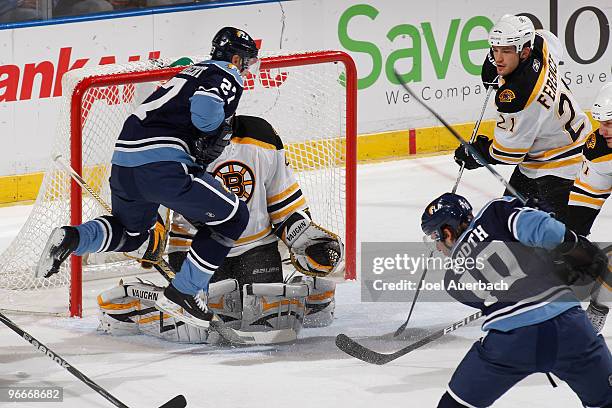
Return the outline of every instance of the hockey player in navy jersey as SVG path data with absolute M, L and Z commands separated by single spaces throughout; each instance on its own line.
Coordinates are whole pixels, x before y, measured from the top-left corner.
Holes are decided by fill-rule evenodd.
M 566 224 L 572 229 L 578 233 L 586 236 L 590 234 L 593 225 L 603 205 L 612 192 L 612 81 L 602 87 L 595 99 L 592 109 L 593 118 L 599 122 L 599 128 L 588 137 L 585 143 L 583 152 L 584 156 L 582 167 L 575 180 L 569 196 L 569 216 Z M 588 316 L 597 331 L 602 331 L 609 309 L 608 303 L 612 296 L 612 277 L 608 276 L 595 290 L 587 311 Z
M 561 78 L 560 63 L 563 57 L 563 48 L 558 38 L 546 29 L 536 31 L 530 19 L 524 16 L 504 15 L 492 28 L 489 34 L 490 51 L 483 64 L 482 75 L 485 85 L 498 78 L 495 102 L 497 108 L 496 125 L 492 139 L 480 134 L 472 144 L 489 164 L 516 165 L 510 183 L 518 192 L 529 198 L 537 198 L 555 212 L 557 219 L 567 220 L 567 202 L 570 188 L 580 167 L 582 148 L 585 139 L 591 131 L 591 123 Z M 459 165 L 464 164 L 466 169 L 475 169 L 482 165 L 470 155 L 462 145 L 455 150 L 455 160 Z
M 436 248 L 464 267 L 446 271 L 445 280 L 449 294 L 464 304 L 481 309 L 485 318 L 482 328 L 488 334 L 472 346 L 454 373 L 438 407 L 443 408 L 470 407 L 488 407 L 519 381 L 534 373 L 552 373 L 567 382 L 586 407 L 612 407 L 612 357 L 602 336 L 597 336 L 569 285 L 577 281 L 593 280 L 606 271 L 607 259 L 597 246 L 572 231 L 545 212 L 523 206 L 517 198 L 505 197 L 488 202 L 474 217 L 470 203 L 458 194 L 445 193 L 427 206 L 421 218 L 422 231 L 436 242 Z M 493 289 L 453 290 L 462 284 L 479 282 Z
M 53 231 L 43 251 L 36 272 L 38 276 L 48 277 L 58 272 L 60 265 L 72 253 L 79 255 L 95 252 L 127 252 L 137 249 L 149 236 L 149 230 L 155 223 L 159 205 L 175 210 L 195 221 L 201 226 L 194 238 L 188 255 L 174 279 L 155 306 L 176 318 L 207 328 L 213 316 L 206 307 L 205 294 L 210 279 L 248 223 L 247 206 L 204 169 L 219 156 L 231 138 L 231 121 L 243 92 L 243 75 L 258 67 L 258 50 L 254 41 L 245 31 L 231 27 L 225 27 L 216 34 L 212 42 L 211 60 L 201 62 L 186 68 L 151 94 L 126 120 L 116 143 L 113 156 L 110 181 L 113 215 L 100 217 L 77 226 L 64 226 Z

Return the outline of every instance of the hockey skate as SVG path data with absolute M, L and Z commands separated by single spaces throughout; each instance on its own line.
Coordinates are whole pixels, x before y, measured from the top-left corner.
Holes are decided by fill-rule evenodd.
M 42 253 L 35 271 L 35 276 L 48 278 L 53 275 L 59 272 L 61 264 L 75 251 L 79 244 L 79 234 L 76 228 L 68 226 L 64 226 L 53 229 Z
M 206 304 L 205 294 L 201 291 L 194 296 L 182 293 L 175 288 L 171 283 L 156 302 L 155 307 L 159 310 L 173 317 L 178 320 L 203 328 L 208 328 L 213 319 L 220 320 L 217 316 L 209 310 Z
M 609 309 L 607 306 L 591 301 L 586 311 L 587 316 L 593 327 L 597 333 L 600 333 L 603 329 L 605 322 Z

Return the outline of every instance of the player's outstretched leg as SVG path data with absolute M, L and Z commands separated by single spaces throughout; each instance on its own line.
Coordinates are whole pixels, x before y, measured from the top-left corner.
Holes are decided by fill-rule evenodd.
M 216 316 L 206 308 L 206 294 L 211 277 L 223 262 L 233 244 L 240 236 L 247 225 L 249 216 L 246 204 L 235 195 L 229 192 L 215 179 L 208 173 L 200 172 L 195 175 L 190 175 L 183 173 L 181 182 L 169 184 L 167 193 L 161 199 L 161 204 L 178 212 L 187 218 L 198 230 L 192 241 L 191 246 L 174 279 L 155 304 L 157 308 L 177 319 L 205 328 L 210 326 L 210 321 Z
M 79 234 L 76 228 L 69 226 L 54 228 L 45 246 L 36 269 L 36 277 L 43 277 L 47 278 L 58 272 L 61 265 L 77 248 L 79 244 Z

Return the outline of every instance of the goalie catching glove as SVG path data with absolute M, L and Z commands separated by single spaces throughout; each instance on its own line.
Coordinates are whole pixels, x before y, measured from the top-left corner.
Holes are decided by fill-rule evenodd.
M 340 269 L 343 264 L 344 247 L 340 237 L 312 222 L 308 214 L 303 211 L 296 211 L 281 224 L 275 228 L 275 234 L 286 244 L 289 249 L 291 262 L 298 271 L 306 275 L 324 277 Z

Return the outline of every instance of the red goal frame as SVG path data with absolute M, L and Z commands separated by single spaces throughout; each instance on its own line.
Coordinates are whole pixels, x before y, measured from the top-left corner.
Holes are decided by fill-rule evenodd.
M 346 193 L 345 270 L 345 279 L 354 280 L 356 276 L 356 176 L 357 150 L 356 144 L 357 128 L 357 75 L 355 63 L 347 53 L 340 51 L 321 51 L 262 58 L 261 69 L 269 69 L 329 63 L 342 63 L 345 68 L 346 79 L 345 83 L 346 103 L 346 160 L 345 171 Z M 75 88 L 71 96 L 70 122 L 71 136 L 70 146 L 71 152 L 70 163 L 76 173 L 82 176 L 82 102 L 87 90 L 92 88 L 155 81 L 168 80 L 181 71 L 185 67 L 173 67 L 153 71 L 135 72 L 85 77 Z M 82 316 L 82 257 L 71 255 L 70 316 Z M 82 224 L 82 189 L 75 181 L 71 179 L 70 202 L 70 221 L 72 225 Z

